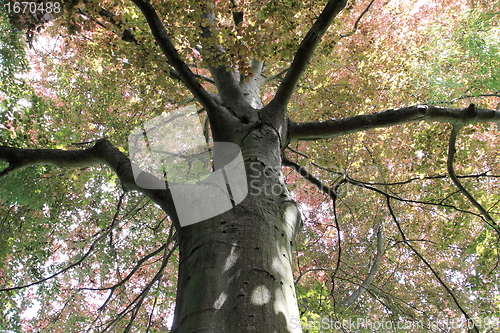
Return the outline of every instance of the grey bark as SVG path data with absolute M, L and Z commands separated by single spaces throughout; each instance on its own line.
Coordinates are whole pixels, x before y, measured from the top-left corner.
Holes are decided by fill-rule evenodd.
M 180 260 L 178 290 L 173 332 L 301 332 L 299 327 L 294 328 L 292 318 L 299 319 L 292 272 L 292 255 L 296 236 L 300 229 L 302 221 L 297 207 L 287 191 L 281 171 L 280 147 L 274 129 L 264 126 L 253 130 L 241 140 L 250 193 L 243 202 L 230 211 L 209 220 L 182 228 L 179 232 Z
M 330 138 L 367 130 L 376 128 L 389 127 L 397 125 L 419 121 L 432 121 L 448 123 L 455 125 L 463 126 L 468 124 L 486 122 L 500 123 L 500 111 L 473 107 L 468 107 L 464 109 L 456 109 L 427 105 L 413 106 L 387 110 L 364 115 L 328 120 L 320 122 L 313 122 L 299 123 L 291 122 L 290 127 L 290 140 L 313 140 Z
M 256 75 L 248 82 L 241 81 L 222 66 L 210 69 L 221 100 L 219 102 L 201 86 L 197 78 L 180 58 L 152 4 L 141 0 L 132 0 L 142 12 L 149 25 L 157 43 L 182 81 L 207 111 L 215 141 L 235 142 L 241 148 L 247 173 L 247 182 L 250 193 L 240 205 L 214 218 L 182 228 L 176 220 L 172 199 L 168 190 L 145 190 L 135 184 L 129 159 L 106 141 L 99 141 L 94 147 L 80 151 L 42 150 L 29 150 L 0 147 L 0 160 L 10 164 L 0 175 L 32 165 L 50 164 L 62 167 L 80 167 L 105 163 L 119 176 L 124 188 L 143 192 L 162 207 L 176 223 L 180 253 L 179 278 L 173 333 L 210 332 L 232 333 L 239 332 L 301 332 L 300 328 L 293 326 L 293 319 L 298 319 L 298 310 L 293 282 L 292 265 L 293 245 L 302 223 L 298 209 L 288 193 L 281 173 L 282 151 L 290 141 L 322 139 L 370 129 L 424 120 L 447 122 L 460 125 L 476 122 L 500 122 L 500 111 L 471 108 L 458 110 L 426 106 L 417 106 L 322 122 L 296 123 L 287 118 L 286 111 L 289 100 L 316 47 L 335 17 L 346 4 L 346 0 L 330 0 L 316 22 L 304 38 L 272 102 L 263 108 L 259 97 L 262 63 L 257 61 L 253 64 Z

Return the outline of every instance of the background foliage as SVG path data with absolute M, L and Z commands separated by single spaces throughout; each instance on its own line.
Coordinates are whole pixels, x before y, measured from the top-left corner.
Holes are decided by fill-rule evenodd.
M 288 157 L 300 163 L 325 183 L 335 185 L 339 198 L 334 204 L 288 167 L 283 170 L 296 199 L 301 203 L 305 224 L 296 249 L 297 292 L 304 321 L 327 316 L 340 320 L 360 317 L 378 320 L 436 322 L 463 317 L 463 311 L 478 322 L 500 317 L 498 235 L 445 177 L 449 126 L 441 124 L 416 123 L 344 136 L 340 138 L 296 144 L 286 151 Z M 0 304 L 0 330 L 32 332 L 83 332 L 95 327 L 156 333 L 167 328 L 173 308 L 176 280 L 175 246 L 169 219 L 157 206 L 135 193 L 124 193 L 115 176 L 105 168 L 95 167 L 82 170 L 35 167 L 0 177 Z M 131 2 L 117 1 L 65 2 L 65 11 L 44 26 L 34 39 L 20 32 L 36 28 L 10 24 L 3 6 L 0 30 L 0 144 L 17 147 L 79 149 L 104 136 L 126 152 L 126 138 L 134 127 L 162 113 L 194 102 L 180 82 L 170 77 L 168 64 L 160 57 L 146 24 Z M 430 102 L 464 107 L 472 102 L 495 109 L 500 97 L 499 3 L 457 0 L 433 1 L 375 1 L 353 31 L 354 24 L 370 3 L 351 1 L 327 35 L 295 93 L 288 115 L 296 121 L 321 120 L 367 113 L 398 106 Z M 266 76 L 270 78 L 286 69 L 301 38 L 322 8 L 322 2 L 286 1 L 242 1 L 238 8 L 246 13 L 244 21 L 235 28 L 232 24 L 232 2 L 217 2 L 218 31 L 215 36 L 228 51 L 226 59 L 209 59 L 197 50 L 199 27 L 204 24 L 197 1 L 163 1 L 155 4 L 180 52 L 200 77 L 208 75 L 205 64 L 220 60 L 251 78 L 250 58 L 266 59 Z M 498 220 L 500 163 L 498 130 L 491 124 L 465 127 L 457 144 L 456 171 L 466 188 Z M 359 298 L 347 305 L 349 296 L 365 282 L 376 262 L 374 279 Z M 273 95 L 278 83 L 271 80 L 261 90 L 265 102 Z M 120 35 L 124 28 L 132 30 L 135 41 Z M 105 17 L 98 13 L 103 8 L 119 16 Z M 163 271 L 165 253 L 174 254 Z M 383 245 L 383 253 L 378 260 L 378 241 Z M 76 7 L 83 9 L 85 15 L 74 15 Z M 203 84 L 213 92 L 209 78 Z M 441 331 L 451 329 L 443 323 Z

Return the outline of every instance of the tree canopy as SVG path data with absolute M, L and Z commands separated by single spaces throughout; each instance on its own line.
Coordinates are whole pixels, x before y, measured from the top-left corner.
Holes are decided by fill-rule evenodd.
M 361 319 L 376 322 L 419 324 L 403 332 L 451 332 L 458 327 L 480 332 L 500 327 L 499 219 L 500 143 L 500 49 L 499 2 L 455 0 L 431 1 L 307 1 L 283 0 L 261 1 L 159 1 L 85 0 L 61 2 L 61 10 L 41 19 L 35 15 L 14 15 L 2 1 L 0 36 L 0 294 L 0 330 L 31 332 L 161 332 L 169 329 L 175 303 L 178 256 L 176 229 L 164 206 L 119 176 L 120 158 L 128 154 L 127 137 L 136 128 L 154 117 L 187 105 L 195 105 L 203 122 L 219 126 L 210 109 L 223 105 L 244 121 L 247 115 L 224 103 L 236 94 L 243 94 L 250 108 L 261 109 L 273 103 L 284 105 L 289 122 L 290 139 L 282 153 L 284 178 L 303 215 L 304 225 L 297 238 L 293 266 L 301 319 L 305 332 L 321 332 L 320 320 L 326 316 L 338 322 Z M 59 152 L 76 151 L 71 163 L 43 163 Z M 18 148 L 35 157 L 22 161 L 14 160 Z M 78 163 L 81 153 L 94 156 L 92 166 Z M 101 158 L 104 151 L 113 153 L 116 160 Z

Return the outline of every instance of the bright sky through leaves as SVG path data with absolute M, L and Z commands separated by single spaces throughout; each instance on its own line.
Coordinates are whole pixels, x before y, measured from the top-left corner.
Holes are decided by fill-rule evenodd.
M 449 319 L 463 320 L 465 313 L 479 323 L 500 318 L 500 285 L 498 241 L 500 158 L 500 136 L 495 123 L 474 123 L 461 128 L 451 149 L 451 124 L 425 121 L 367 130 L 320 140 L 293 140 L 283 152 L 289 160 L 281 169 L 293 198 L 299 203 L 305 223 L 297 239 L 293 267 L 301 319 L 312 321 L 327 315 L 338 320 L 357 318 L 426 322 Z M 31 332 L 79 332 L 98 327 L 119 332 L 129 325 L 134 332 L 158 332 L 170 325 L 177 284 L 178 251 L 171 220 L 156 202 L 136 191 L 125 192 L 120 177 L 106 166 L 60 168 L 45 165 L 21 169 L 0 177 L 0 299 L 0 330 Z M 9 23 L 3 5 L 0 24 L 0 146 L 84 151 L 103 138 L 129 157 L 128 136 L 155 117 L 189 105 L 199 110 L 203 127 L 208 116 L 179 78 L 180 73 L 167 62 L 142 14 L 131 1 L 104 1 L 65 2 L 65 12 L 36 32 L 36 20 L 27 35 L 19 20 Z M 371 1 L 348 1 L 324 37 L 289 102 L 286 115 L 295 123 L 355 117 L 398 107 L 429 103 L 464 111 L 473 102 L 478 108 L 497 109 L 500 104 L 500 2 L 456 0 L 377 0 L 366 10 Z M 222 66 L 235 72 L 246 96 L 253 96 L 252 83 L 260 79 L 260 98 L 264 106 L 272 100 L 288 70 L 300 42 L 322 11 L 326 1 L 214 1 L 214 18 L 203 16 L 198 1 L 163 1 L 153 2 L 171 40 L 203 88 L 220 103 L 210 66 Z M 267 289 L 259 285 L 250 296 L 258 303 L 267 303 Z M 217 57 L 200 45 L 217 44 L 226 51 Z M 449 177 L 451 150 L 453 154 L 451 169 L 470 197 Z M 235 25 L 239 11 L 244 13 L 243 20 Z M 253 106 L 259 105 L 259 98 L 252 99 Z M 9 163 L 0 162 L 3 171 Z

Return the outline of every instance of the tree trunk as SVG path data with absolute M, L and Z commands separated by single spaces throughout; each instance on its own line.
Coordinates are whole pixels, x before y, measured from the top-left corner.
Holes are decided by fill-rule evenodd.
M 248 194 L 244 201 L 231 210 L 208 220 L 181 228 L 178 232 L 180 253 L 177 300 L 172 332 L 179 333 L 208 332 L 301 332 L 298 322 L 299 316 L 292 274 L 292 258 L 295 239 L 302 224 L 301 216 L 295 203 L 291 198 L 285 186 L 281 168 L 281 143 L 276 130 L 266 124 L 251 129 L 239 142 L 245 162 L 248 187 Z

